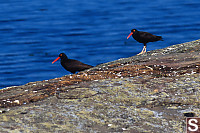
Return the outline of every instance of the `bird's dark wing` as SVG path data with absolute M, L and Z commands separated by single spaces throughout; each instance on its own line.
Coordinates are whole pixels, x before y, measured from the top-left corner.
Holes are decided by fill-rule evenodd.
M 70 59 L 69 61 L 68 59 L 68 63 L 67 63 L 69 68 L 70 68 L 72 73 L 74 73 L 78 71 L 82 71 L 93 67 L 93 66 L 85 64 L 77 60 Z
M 81 64 L 76 64 L 75 68 L 76 66 L 78 70 L 81 71 L 88 69 L 93 67 L 93 66 L 85 64 L 81 62 L 79 63 Z
M 147 32 L 144 32 L 140 31 L 139 34 L 141 39 L 146 42 L 152 42 L 160 40 L 162 40 L 162 37 L 161 36 L 157 36 Z

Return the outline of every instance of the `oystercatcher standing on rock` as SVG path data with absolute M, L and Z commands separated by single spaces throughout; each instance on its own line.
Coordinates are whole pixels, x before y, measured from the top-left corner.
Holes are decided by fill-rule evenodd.
M 52 64 L 58 60 L 61 59 L 61 64 L 66 70 L 72 72 L 70 73 L 74 73 L 88 69 L 93 67 L 93 66 L 85 64 L 77 60 L 71 59 L 67 59 L 69 58 L 65 55 L 67 54 L 61 53 L 60 53 L 58 58 L 55 59 L 52 63 Z
M 147 32 L 139 31 L 135 29 L 132 29 L 130 34 L 128 35 L 127 39 L 132 35 L 133 38 L 137 41 L 144 44 L 144 46 L 142 50 L 138 55 L 142 54 L 146 52 L 146 46 L 148 42 L 153 42 L 157 41 L 162 40 L 162 37 L 161 36 L 157 36 Z

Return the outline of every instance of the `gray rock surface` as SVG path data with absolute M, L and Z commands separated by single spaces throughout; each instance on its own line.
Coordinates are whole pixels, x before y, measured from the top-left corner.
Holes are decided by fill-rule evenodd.
M 6 88 L 0 91 L 0 131 L 4 133 L 11 132 L 32 132 L 36 133 L 47 132 L 57 132 L 61 133 L 68 132 L 152 132 L 169 132 L 185 132 L 186 128 L 185 125 L 186 113 L 190 113 L 198 117 L 200 116 L 200 53 L 200 40 L 190 42 L 176 45 L 162 49 L 148 52 L 147 54 L 126 58 L 103 64 L 83 72 L 72 75 L 68 75 L 58 78 L 45 81 L 32 82 L 22 86 L 12 87 Z

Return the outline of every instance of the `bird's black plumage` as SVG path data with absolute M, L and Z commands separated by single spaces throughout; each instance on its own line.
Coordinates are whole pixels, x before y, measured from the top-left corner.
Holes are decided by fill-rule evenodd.
M 69 72 L 74 73 L 88 69 L 93 67 L 93 66 L 85 64 L 77 60 L 71 59 L 70 59 L 65 55 L 67 54 L 61 53 L 60 53 L 58 58 L 53 61 L 52 63 L 53 63 L 59 59 L 61 59 L 61 61 L 60 61 L 62 66 L 68 71 L 71 71 Z
M 149 42 L 153 42 L 157 41 L 162 40 L 162 37 L 161 36 L 157 36 L 147 32 L 139 31 L 135 29 L 132 29 L 131 32 L 133 33 L 132 36 L 135 40 L 141 43 L 146 44 Z
M 147 32 L 139 31 L 135 29 L 132 29 L 131 32 L 127 38 L 127 39 L 132 35 L 133 38 L 137 41 L 144 44 L 144 47 L 141 53 L 138 54 L 142 54 L 146 52 L 146 44 L 149 42 L 153 42 L 161 40 L 163 40 L 162 37 L 163 36 L 157 36 Z

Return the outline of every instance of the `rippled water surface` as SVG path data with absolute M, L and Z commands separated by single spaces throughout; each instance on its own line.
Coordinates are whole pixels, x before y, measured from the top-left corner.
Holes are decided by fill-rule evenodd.
M 152 1 L 142 0 L 97 0 L 93 1 L 85 0 L 55 0 L 47 1 L 35 0 L 31 1 L 25 0 L 8 0 L 4 2 L 0 1 L 0 46 L 1 50 L 0 55 L 0 88 L 16 85 L 21 85 L 33 81 L 44 80 L 59 77 L 70 73 L 65 70 L 58 61 L 52 65 L 51 62 L 62 52 L 66 53 L 69 58 L 76 59 L 91 65 L 95 65 L 135 55 L 142 50 L 143 44 L 140 44 L 132 38 L 126 39 L 132 28 L 153 33 L 154 34 L 163 36 L 164 40 L 147 44 L 147 51 L 162 48 L 175 44 L 195 40 L 200 38 L 200 0 L 156 0 Z

